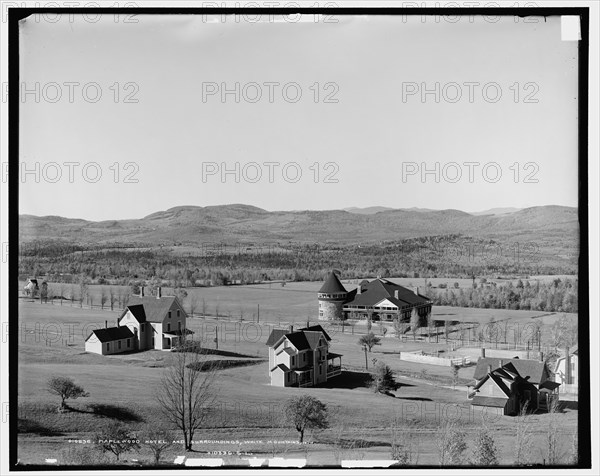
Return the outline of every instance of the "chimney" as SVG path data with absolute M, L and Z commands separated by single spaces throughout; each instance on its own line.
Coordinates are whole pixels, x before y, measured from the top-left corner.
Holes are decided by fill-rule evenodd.
M 116 327 L 120 327 L 119 320 L 117 317 L 116 322 Z
M 395 290 L 394 293 L 394 295 L 395 299 L 399 299 L 399 290 Z
M 499 367 L 502 368 L 503 366 L 503 361 L 501 358 L 499 361 Z
M 417 286 L 418 287 L 414 287 L 414 292 L 418 297 L 419 293 L 419 287 Z
M 490 365 L 488 365 L 487 371 L 488 369 L 488 374 L 492 372 L 492 366 Z
M 108 326 L 107 322 L 109 321 L 105 320 L 105 328 L 109 327 Z
M 360 284 L 359 285 L 357 288 L 357 293 L 355 294 L 361 294 L 362 292 L 362 288 Z
M 545 352 L 541 351 L 539 353 L 539 358 L 540 362 L 544 362 L 544 353 Z
M 289 328 L 290 333 L 294 332 L 294 330 L 293 325 L 290 325 Z
M 161 288 L 160 285 L 157 289 L 157 299 L 161 299 L 162 295 L 161 297 Z
M 485 348 L 483 346 L 481 349 L 481 358 L 485 358 L 486 356 Z
M 141 286 L 140 289 L 140 297 L 144 297 L 144 286 Z

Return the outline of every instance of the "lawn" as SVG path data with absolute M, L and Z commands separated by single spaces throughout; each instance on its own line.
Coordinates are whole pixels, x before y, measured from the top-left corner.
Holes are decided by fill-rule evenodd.
M 396 371 L 401 386 L 393 397 L 374 394 L 366 385 L 365 356 L 357 342 L 358 336 L 329 326 L 333 338 L 332 351 L 343 354 L 344 374 L 323 387 L 307 389 L 270 387 L 267 362 L 221 370 L 216 388 L 216 403 L 210 407 L 205 425 L 197 439 L 240 440 L 240 444 L 197 444 L 192 457 L 209 457 L 211 451 L 241 451 L 249 454 L 240 457 L 263 456 L 307 457 L 309 464 L 335 464 L 337 458 L 389 459 L 390 453 L 390 425 L 396 416 L 400 428 L 419 444 L 420 464 L 437 464 L 435 436 L 444 422 L 452 418 L 466 431 L 470 445 L 484 415 L 470 406 L 465 391 L 450 388 L 450 368 L 404 362 L 398 359 L 397 352 L 422 348 L 444 348 L 445 344 L 430 344 L 420 341 L 402 341 L 386 336 L 368 357 L 369 365 L 376 359 L 385 361 Z M 139 432 L 147 425 L 169 428 L 161 413 L 155 395 L 165 368 L 173 357 L 172 353 L 153 351 L 112 356 L 101 356 L 84 353 L 84 339 L 94 327 L 114 322 L 120 313 L 21 300 L 19 319 L 19 418 L 23 432 L 19 434 L 19 457 L 22 463 L 43 463 L 46 458 L 60 458 L 64 450 L 80 451 L 82 445 L 68 440 L 93 438 L 95 432 L 117 419 Z M 314 291 L 303 283 L 296 287 L 269 286 L 203 289 L 205 297 L 226 302 L 245 302 L 253 296 L 274 313 L 264 315 L 261 303 L 261 323 L 197 318 L 189 319 L 189 327 L 213 350 L 216 346 L 213 333 L 216 325 L 219 350 L 240 355 L 211 355 L 212 359 L 237 359 L 264 358 L 268 355 L 265 342 L 272 327 L 278 324 L 303 323 L 307 315 L 315 316 L 316 302 Z M 302 393 L 313 395 L 327 404 L 330 411 L 331 429 L 308 435 L 308 445 L 268 442 L 296 440 L 296 430 L 281 422 L 281 404 L 288 398 Z M 91 395 L 69 403 L 77 411 L 56 413 L 57 399 L 45 390 L 46 379 L 53 375 L 69 375 Z M 486 415 L 500 450 L 501 462 L 512 464 L 514 448 L 514 418 Z M 554 416 L 560 421 L 560 446 L 568 452 L 577 420 L 577 409 L 569 408 Z M 542 460 L 549 415 L 533 415 L 534 441 L 538 448 L 532 456 L 536 462 Z M 150 454 L 146 450 L 125 455 L 125 459 L 149 460 Z M 473 367 L 460 370 L 461 384 L 470 381 Z M 183 454 L 179 447 L 167 451 L 165 460 Z M 507 311 L 515 319 L 532 319 L 516 311 Z M 457 308 L 438 309 L 440 313 L 468 311 Z M 281 304 L 291 300 L 295 305 L 290 308 Z M 275 312 L 277 299 L 283 311 Z M 484 313 L 491 310 L 467 310 Z M 504 311 L 494 311 L 501 317 Z

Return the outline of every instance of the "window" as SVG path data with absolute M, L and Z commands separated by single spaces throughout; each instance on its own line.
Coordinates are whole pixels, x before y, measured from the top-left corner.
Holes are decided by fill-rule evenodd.
M 171 316 L 171 311 L 168 311 L 168 317 L 170 320 Z
M 120 351 L 121 347 L 121 340 L 119 340 L 118 343 L 118 348 Z
M 180 310 L 177 310 L 177 317 L 180 317 Z
M 145 330 L 145 325 L 143 322 L 140 326 L 141 332 L 144 332 Z
M 130 339 L 127 339 L 127 347 L 130 347 L 131 346 Z
M 295 358 L 293 355 L 291 358 L 291 366 L 294 366 L 295 364 Z
M 170 323 L 167 323 L 167 332 L 171 331 L 170 330 Z
M 108 343 L 107 342 L 106 347 L 107 352 L 110 351 L 110 343 Z
M 181 330 L 182 328 L 182 326 L 181 321 L 178 321 L 178 330 Z

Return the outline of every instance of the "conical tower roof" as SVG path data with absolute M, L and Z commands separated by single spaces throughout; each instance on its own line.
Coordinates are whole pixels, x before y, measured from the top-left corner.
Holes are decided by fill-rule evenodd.
M 318 292 L 321 293 L 330 294 L 343 293 L 347 293 L 347 291 L 344 287 L 339 280 L 337 276 L 334 272 L 330 272 L 326 280 L 323 285 Z

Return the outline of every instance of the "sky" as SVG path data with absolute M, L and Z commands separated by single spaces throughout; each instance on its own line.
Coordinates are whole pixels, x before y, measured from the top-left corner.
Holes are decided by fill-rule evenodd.
M 507 16 L 494 23 L 479 16 L 452 23 L 431 17 L 339 16 L 325 21 L 306 16 L 299 21 L 180 15 L 87 18 L 65 15 L 56 22 L 30 16 L 21 26 L 20 213 L 100 220 L 137 218 L 176 206 L 243 203 L 274 211 L 380 206 L 403 208 L 457 209 L 472 212 L 499 207 L 525 207 L 547 205 L 577 206 L 577 80 L 577 41 L 562 41 L 559 16 L 528 23 Z

